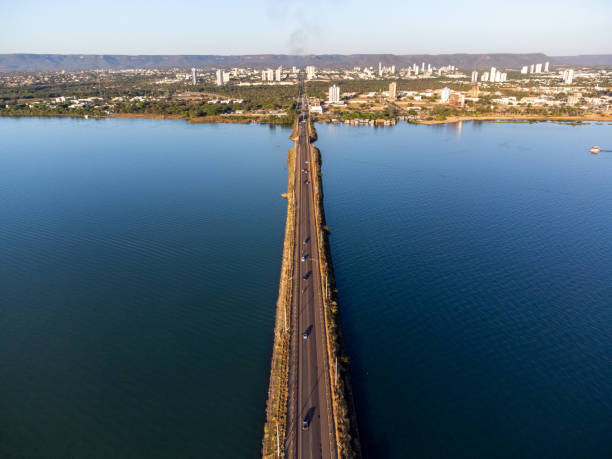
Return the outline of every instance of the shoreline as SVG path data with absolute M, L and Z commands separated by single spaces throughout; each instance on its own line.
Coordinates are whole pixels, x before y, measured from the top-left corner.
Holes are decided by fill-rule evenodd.
M 561 116 L 526 115 L 483 115 L 475 116 L 450 116 L 443 120 L 410 120 L 409 122 L 413 124 L 419 124 L 428 125 L 454 123 L 462 121 L 504 121 L 513 122 L 532 121 L 536 122 L 555 121 L 578 122 L 612 122 L 612 115 Z
M 68 114 L 49 115 L 11 114 L 1 114 L 0 118 L 65 118 L 88 119 L 140 119 L 185 121 L 192 124 L 265 124 L 285 127 L 289 128 L 291 124 L 270 122 L 266 115 L 252 115 L 212 116 L 188 118 L 181 115 L 148 114 L 132 113 L 118 113 L 104 116 Z M 464 121 L 490 121 L 519 122 L 541 122 L 554 121 L 571 123 L 594 122 L 604 122 L 612 123 L 612 115 L 551 116 L 535 115 L 500 115 L 450 116 L 443 120 L 428 120 L 412 119 L 405 122 L 411 124 L 430 125 L 449 124 Z M 320 119 L 316 122 L 331 123 L 331 120 Z M 337 124 L 345 124 L 343 120 L 339 120 Z M 402 122 L 397 120 L 397 124 Z

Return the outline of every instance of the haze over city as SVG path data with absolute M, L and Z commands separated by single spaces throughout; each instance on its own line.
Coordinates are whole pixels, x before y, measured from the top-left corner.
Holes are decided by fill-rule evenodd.
M 418 54 L 529 52 L 540 52 L 550 55 L 599 54 L 611 52 L 610 41 L 604 38 L 612 16 L 612 4 L 606 0 L 576 1 L 551 1 L 482 2 L 475 0 L 456 2 L 441 1 L 411 2 L 392 0 L 386 2 L 335 0 L 327 1 L 319 0 L 206 2 L 192 0 L 173 2 L 153 0 L 91 2 L 26 0 L 18 2 L 4 2 L 2 8 L 3 26 L 0 30 L 0 53 L 169 54 L 252 54 L 275 53 L 292 54 L 369 53 Z

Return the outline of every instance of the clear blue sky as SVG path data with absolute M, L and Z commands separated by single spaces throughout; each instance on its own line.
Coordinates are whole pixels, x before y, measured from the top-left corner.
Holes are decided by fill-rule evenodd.
M 612 40 L 609 35 L 612 18 L 612 0 L 516 0 L 512 1 L 488 0 L 439 1 L 389 0 L 287 0 L 283 1 L 261 0 L 147 0 L 44 0 L 0 0 L 0 53 L 180 54 L 343 53 L 392 53 L 396 54 L 443 53 L 543 52 L 550 55 L 595 54 L 612 53 Z

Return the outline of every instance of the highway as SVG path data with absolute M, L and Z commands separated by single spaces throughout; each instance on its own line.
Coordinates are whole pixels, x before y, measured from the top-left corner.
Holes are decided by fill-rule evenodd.
M 289 373 L 288 428 L 285 450 L 288 458 L 337 458 L 332 410 L 328 355 L 327 355 L 321 279 L 317 246 L 318 236 L 316 229 L 313 183 L 313 164 L 308 133 L 308 107 L 303 91 L 303 80 L 300 84 L 298 138 L 296 144 L 295 185 L 296 221 L 291 322 L 291 349 Z

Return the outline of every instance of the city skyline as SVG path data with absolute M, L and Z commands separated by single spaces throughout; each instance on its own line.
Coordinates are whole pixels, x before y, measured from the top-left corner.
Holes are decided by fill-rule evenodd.
M 126 4 L 113 0 L 103 4 L 83 5 L 67 0 L 61 0 L 52 4 L 35 0 L 26 0 L 20 3 L 2 6 L 5 25 L 0 31 L 0 53 L 121 54 L 342 54 L 365 53 L 416 54 L 540 52 L 553 56 L 581 54 L 606 54 L 612 51 L 597 31 L 605 31 L 607 21 L 612 15 L 612 6 L 599 0 L 580 3 L 543 1 L 536 4 L 520 1 L 509 8 L 501 4 L 488 4 L 485 12 L 479 3 L 472 0 L 459 3 L 439 2 L 409 6 L 397 0 L 392 0 L 382 5 L 359 0 L 351 2 L 342 0 L 329 2 L 296 0 L 284 3 L 268 1 L 261 4 L 253 4 L 240 0 L 228 5 L 219 4 L 203 5 L 192 0 L 184 0 L 173 4 L 157 1 L 144 2 L 140 0 Z

